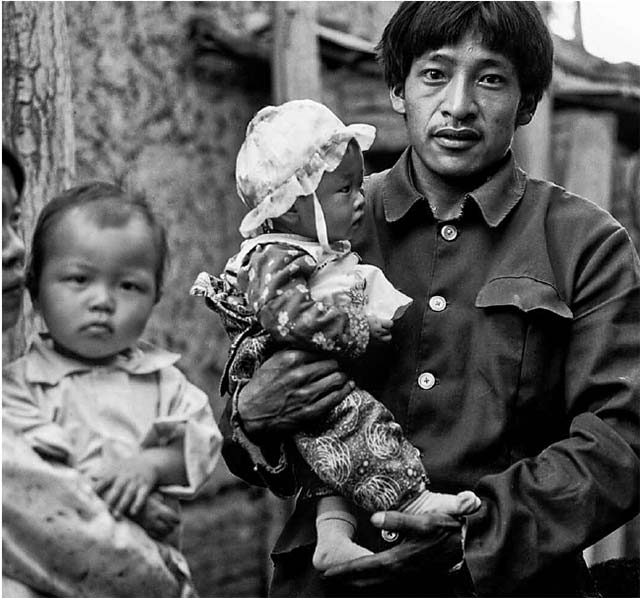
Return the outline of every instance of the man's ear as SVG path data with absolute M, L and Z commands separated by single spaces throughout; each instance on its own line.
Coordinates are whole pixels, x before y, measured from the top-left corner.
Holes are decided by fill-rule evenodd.
M 405 101 L 404 96 L 404 88 L 402 84 L 397 84 L 397 85 L 389 89 L 389 94 L 391 102 L 392 107 L 395 112 L 399 114 L 406 115 Z
M 534 116 L 537 105 L 537 103 L 531 94 L 527 94 L 522 97 L 519 104 L 516 119 L 516 126 L 523 126 L 529 124 Z

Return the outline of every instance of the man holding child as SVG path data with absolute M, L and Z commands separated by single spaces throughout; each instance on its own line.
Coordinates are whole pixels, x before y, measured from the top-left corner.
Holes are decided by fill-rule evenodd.
M 354 247 L 365 261 L 380 266 L 393 284 L 415 300 L 404 316 L 393 326 L 393 342 L 367 357 L 367 368 L 355 380 L 389 408 L 411 442 L 420 449 L 433 491 L 453 493 L 470 488 L 482 499 L 480 510 L 460 520 L 442 514 L 360 513 L 357 541 L 376 553 L 332 568 L 321 576 L 310 564 L 315 540 L 312 510 L 301 500 L 275 546 L 272 596 L 347 595 L 490 595 L 583 596 L 595 594 L 581 551 L 632 518 L 639 511 L 640 457 L 638 402 L 640 395 L 640 261 L 625 230 L 603 210 L 549 182 L 530 179 L 516 164 L 510 148 L 515 128 L 528 124 L 551 78 L 553 49 L 549 33 L 533 2 L 404 2 L 385 28 L 379 48 L 393 110 L 403 116 L 411 144 L 392 168 L 365 181 L 366 208 L 357 225 Z M 249 481 L 285 494 L 296 486 L 289 466 L 278 459 L 280 443 L 324 416 L 352 387 L 336 362 L 297 351 L 283 351 L 270 358 L 230 402 L 233 418 L 260 450 L 260 462 L 232 440 L 230 431 L 223 453 L 231 469 Z

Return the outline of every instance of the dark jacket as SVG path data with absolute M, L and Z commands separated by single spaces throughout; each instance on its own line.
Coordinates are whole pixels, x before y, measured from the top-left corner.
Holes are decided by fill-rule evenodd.
M 590 580 L 580 552 L 634 516 L 640 509 L 640 262 L 626 231 L 607 212 L 551 183 L 530 179 L 511 160 L 466 199 L 461 218 L 439 223 L 411 181 L 409 148 L 392 169 L 369 177 L 365 188 L 368 210 L 355 247 L 365 261 L 380 266 L 394 285 L 415 301 L 395 327 L 391 345 L 365 358 L 359 382 L 391 410 L 412 443 L 419 448 L 434 491 L 453 492 L 471 488 L 483 499 L 480 511 L 469 517 L 465 545 L 465 564 L 478 595 L 580 596 L 590 594 Z M 275 547 L 273 595 L 320 595 L 327 589 L 311 568 L 310 555 L 315 538 L 313 509 L 301 503 Z M 399 580 L 396 586 L 379 591 L 385 595 L 448 595 L 456 592 L 453 578 L 429 579 Z M 230 468 L 255 483 L 263 483 L 248 467 L 236 445 L 225 450 Z M 357 540 L 376 551 L 388 547 L 362 518 Z M 276 491 L 286 476 L 257 469 Z

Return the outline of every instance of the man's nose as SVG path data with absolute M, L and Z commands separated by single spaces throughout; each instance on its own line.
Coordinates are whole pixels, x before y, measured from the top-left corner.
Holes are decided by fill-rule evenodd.
M 453 77 L 445 89 L 443 101 L 441 107 L 441 111 L 445 117 L 453 118 L 455 121 L 462 122 L 475 118 L 477 111 L 477 107 L 475 95 L 475 88 L 472 81 L 463 76 Z
M 23 240 L 17 232 L 12 227 L 8 227 L 3 231 L 2 240 L 2 256 L 3 270 L 19 269 L 23 267 L 25 254 L 25 248 Z
M 101 283 L 97 283 L 92 286 L 90 298 L 90 309 L 93 311 L 97 311 L 112 312 L 115 308 L 115 302 L 112 290 L 108 285 Z

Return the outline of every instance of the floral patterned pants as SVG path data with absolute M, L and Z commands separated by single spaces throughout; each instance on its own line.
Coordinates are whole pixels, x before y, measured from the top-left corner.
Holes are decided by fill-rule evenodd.
M 400 426 L 384 406 L 366 391 L 356 389 L 334 408 L 320 426 L 306 433 L 297 433 L 294 438 L 295 444 L 302 457 L 321 481 L 334 491 L 370 512 L 383 510 L 398 509 L 425 489 L 426 475 L 419 452 L 404 436 Z

